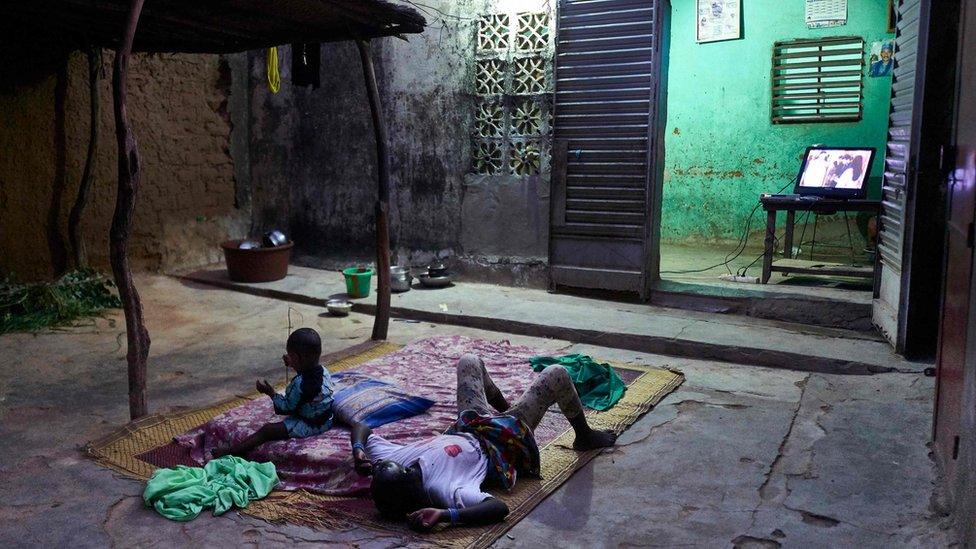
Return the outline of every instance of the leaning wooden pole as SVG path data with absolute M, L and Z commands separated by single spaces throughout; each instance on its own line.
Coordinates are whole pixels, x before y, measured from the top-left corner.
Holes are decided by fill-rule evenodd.
M 89 141 L 85 163 L 75 202 L 69 215 L 68 228 L 69 238 L 74 256 L 75 268 L 87 267 L 87 254 L 84 242 L 79 232 L 81 218 L 86 207 L 89 193 L 93 180 L 93 168 L 98 146 L 100 114 L 100 102 L 99 85 L 102 72 L 102 48 L 93 46 L 86 51 L 88 67 L 90 110 L 90 116 Z
M 389 178 L 390 164 L 387 146 L 387 131 L 381 108 L 374 67 L 370 56 L 368 43 L 362 40 L 357 40 L 357 46 L 360 54 L 373 124 L 377 157 L 378 194 L 375 212 L 376 217 L 377 265 L 377 304 L 372 335 L 372 340 L 383 340 L 387 338 L 390 316 L 391 296 L 390 273 L 389 204 Z
M 132 0 L 130 6 L 123 37 L 116 53 L 113 70 L 113 97 L 118 156 L 118 186 L 115 211 L 110 231 L 110 259 L 115 280 L 122 302 L 126 325 L 129 404 L 130 416 L 132 420 L 148 415 L 146 392 L 146 371 L 150 340 L 148 331 L 145 326 L 140 298 L 133 281 L 128 255 L 129 238 L 131 233 L 136 196 L 140 181 L 141 169 L 137 143 L 128 118 L 126 103 L 128 63 L 136 30 L 144 0 Z

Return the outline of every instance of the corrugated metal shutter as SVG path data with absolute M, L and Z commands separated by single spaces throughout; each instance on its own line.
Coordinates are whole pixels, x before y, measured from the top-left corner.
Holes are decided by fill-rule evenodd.
M 895 55 L 895 66 L 893 70 L 891 108 L 888 141 L 885 158 L 885 168 L 882 189 L 882 212 L 879 236 L 879 252 L 884 268 L 891 269 L 900 274 L 902 269 L 906 192 L 912 151 L 911 140 L 913 130 L 916 78 L 916 67 L 920 5 L 919 0 L 904 0 L 899 3 Z
M 653 84 L 655 79 L 654 52 L 656 25 L 654 18 L 656 2 L 648 0 L 564 0 L 559 3 L 557 49 L 555 73 L 554 137 L 567 142 L 565 222 L 552 229 L 557 233 L 643 239 L 647 220 L 646 190 L 648 169 L 648 131 Z

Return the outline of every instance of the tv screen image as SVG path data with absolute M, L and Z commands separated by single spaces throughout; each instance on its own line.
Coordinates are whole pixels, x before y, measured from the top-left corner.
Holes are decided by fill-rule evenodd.
M 866 194 L 866 188 L 874 153 L 874 148 L 851 148 L 811 147 L 807 149 L 796 189 L 797 194 L 861 198 Z

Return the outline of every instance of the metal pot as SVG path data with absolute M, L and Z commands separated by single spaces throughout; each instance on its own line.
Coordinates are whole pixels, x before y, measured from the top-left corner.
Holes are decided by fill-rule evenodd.
M 281 246 L 288 243 L 287 237 L 280 230 L 274 230 L 265 233 L 263 236 L 262 243 L 264 247 L 274 247 Z
M 411 287 L 412 277 L 408 268 L 399 266 L 394 266 L 390 268 L 391 280 L 391 290 L 395 292 L 404 292 L 409 291 Z
M 440 277 L 447 276 L 448 272 L 446 265 L 442 262 L 437 262 L 432 263 L 428 267 L 428 272 L 427 274 L 431 277 Z

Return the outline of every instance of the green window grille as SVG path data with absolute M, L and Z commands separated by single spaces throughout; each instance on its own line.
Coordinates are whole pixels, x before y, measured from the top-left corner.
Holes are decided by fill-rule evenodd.
M 860 37 L 832 37 L 815 39 L 801 39 L 777 42 L 773 45 L 771 77 L 771 122 L 775 124 L 859 121 L 862 117 L 863 103 L 864 40 Z

